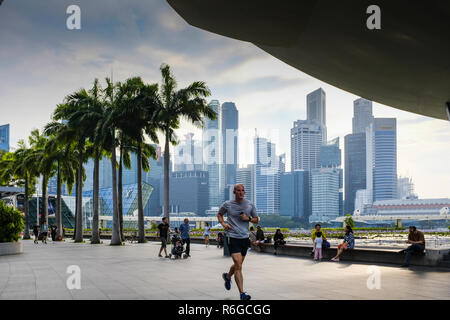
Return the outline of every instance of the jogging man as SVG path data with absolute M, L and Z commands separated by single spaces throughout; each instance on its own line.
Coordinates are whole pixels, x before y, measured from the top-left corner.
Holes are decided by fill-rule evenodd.
M 244 199 L 245 191 L 243 184 L 235 184 L 233 192 L 235 196 L 235 200 L 229 200 L 224 202 L 218 212 L 218 221 L 223 226 L 227 236 L 228 245 L 233 260 L 233 264 L 228 273 L 223 273 L 222 276 L 225 282 L 225 288 L 230 291 L 231 285 L 231 279 L 233 275 L 237 286 L 239 290 L 241 300 L 249 300 L 252 298 L 243 289 L 243 284 L 242 265 L 246 255 L 249 245 L 249 222 L 258 223 L 259 221 L 255 206 L 249 201 Z M 227 214 L 227 222 L 224 221 L 224 215 Z

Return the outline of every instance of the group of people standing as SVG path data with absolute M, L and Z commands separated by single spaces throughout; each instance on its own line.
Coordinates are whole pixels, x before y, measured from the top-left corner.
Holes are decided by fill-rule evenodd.
M 42 237 L 42 243 L 47 243 L 48 230 L 48 226 L 45 222 L 39 226 L 36 222 L 34 226 L 33 227 L 33 233 L 35 237 L 34 242 L 36 244 L 38 243 L 39 235 L 40 233 Z M 52 239 L 52 241 L 56 241 L 57 226 L 53 223 L 50 227 L 50 231 Z

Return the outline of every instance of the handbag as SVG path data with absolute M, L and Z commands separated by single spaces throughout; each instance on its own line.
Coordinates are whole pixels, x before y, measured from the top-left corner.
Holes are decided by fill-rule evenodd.
M 330 244 L 327 240 L 323 240 L 322 247 L 323 248 L 330 248 Z

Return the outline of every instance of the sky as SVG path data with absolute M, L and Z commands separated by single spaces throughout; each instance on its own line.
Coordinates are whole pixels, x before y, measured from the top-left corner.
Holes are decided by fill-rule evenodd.
M 212 93 L 208 100 L 217 99 L 221 103 L 230 101 L 235 103 L 239 112 L 239 161 L 242 165 L 253 162 L 252 138 L 257 127 L 259 136 L 271 138 L 276 145 L 277 154 L 286 153 L 288 164 L 290 160 L 290 130 L 295 120 L 306 119 L 306 95 L 320 87 L 326 92 L 328 140 L 340 136 L 340 146 L 344 155 L 344 136 L 352 131 L 353 101 L 359 97 L 324 83 L 282 62 L 250 43 L 227 38 L 188 25 L 165 1 L 157 0 L 82 0 L 43 0 L 39 1 L 5 0 L 0 8 L 0 125 L 9 123 L 11 127 L 10 137 L 13 148 L 19 139 L 26 139 L 33 128 L 42 129 L 51 119 L 51 115 L 57 104 L 63 102 L 65 96 L 81 88 L 89 88 L 97 77 L 104 83 L 104 77 L 113 75 L 114 81 L 121 81 L 133 76 L 141 76 L 146 83 L 160 82 L 160 64 L 165 63 L 170 65 L 180 88 L 199 80 L 205 81 Z M 398 174 L 412 177 L 419 198 L 450 197 L 450 123 L 402 111 L 373 102 L 374 117 L 397 117 Z M 74 4 L 81 8 L 81 30 L 67 30 L 67 7 Z M 195 132 L 194 139 L 201 139 L 200 130 L 184 122 L 178 133 L 179 138 L 188 132 Z

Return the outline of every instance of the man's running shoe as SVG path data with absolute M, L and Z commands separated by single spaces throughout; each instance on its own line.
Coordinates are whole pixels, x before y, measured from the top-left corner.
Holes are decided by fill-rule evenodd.
M 251 300 L 251 296 L 244 292 L 243 291 L 240 295 L 240 300 Z
M 225 282 L 224 285 L 226 289 L 226 290 L 230 290 L 231 288 L 231 279 L 228 278 L 228 273 L 223 273 L 223 275 L 222 276 Z

